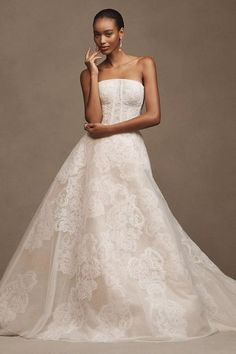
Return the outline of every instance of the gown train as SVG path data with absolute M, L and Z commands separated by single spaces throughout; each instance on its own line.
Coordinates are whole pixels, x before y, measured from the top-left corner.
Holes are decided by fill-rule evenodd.
M 153 177 L 149 157 L 141 132 L 136 131 L 93 140 L 86 132 L 73 149 L 61 167 L 37 209 L 6 269 L 0 284 L 0 335 L 18 335 L 28 338 L 75 341 L 104 342 L 127 341 L 175 341 L 186 340 L 210 335 L 219 331 L 236 330 L 236 281 L 223 273 L 191 239 L 175 218 Z M 103 124 L 110 124 L 129 119 L 140 114 L 144 99 L 144 87 L 141 82 L 129 79 L 108 79 L 99 82 L 99 91 L 103 112 Z

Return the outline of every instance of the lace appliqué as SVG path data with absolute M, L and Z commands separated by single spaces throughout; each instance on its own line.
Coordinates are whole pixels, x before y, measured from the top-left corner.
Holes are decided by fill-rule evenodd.
M 185 312 L 183 307 L 175 301 L 168 299 L 166 287 L 166 275 L 164 259 L 158 251 L 149 247 L 138 257 L 131 257 L 128 265 L 128 269 L 130 277 L 138 281 L 139 287 L 147 293 L 146 300 L 152 304 L 151 309 L 151 315 L 153 335 L 159 334 L 168 335 L 178 334 L 182 335 L 186 334 L 186 329 L 187 323 L 185 317 L 184 319 Z
M 0 320 L 1 326 L 7 326 L 8 323 L 12 321 L 16 318 L 17 314 L 23 314 L 28 306 L 29 298 L 29 294 L 37 283 L 37 276 L 35 272 L 31 271 L 28 271 L 23 274 L 17 274 L 16 279 L 9 282 L 1 289 L 0 298 Z
M 129 304 L 121 300 L 119 301 L 112 301 L 108 304 L 104 305 L 100 310 L 98 314 L 98 318 L 101 323 L 96 329 L 97 334 L 93 337 L 93 341 L 113 341 L 119 338 L 124 337 L 127 330 L 132 327 L 133 321 L 133 316 L 130 310 Z
M 78 295 L 78 290 L 76 287 L 72 287 L 69 294 L 68 301 L 64 302 L 57 306 L 52 315 L 52 322 L 48 326 L 46 330 L 37 335 L 37 338 L 42 339 L 53 339 L 55 340 L 65 336 L 74 330 L 76 330 L 82 327 L 86 320 L 84 310 L 81 303 L 80 299 Z

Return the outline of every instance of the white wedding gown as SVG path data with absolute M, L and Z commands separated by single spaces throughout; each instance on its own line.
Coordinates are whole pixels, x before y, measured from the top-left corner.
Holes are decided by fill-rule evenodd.
M 62 165 L 35 213 L 5 271 L 0 284 L 0 335 L 18 335 L 28 338 L 56 340 L 100 342 L 133 341 L 178 341 L 207 336 L 219 331 L 236 330 L 236 281 L 223 273 L 189 237 L 174 217 L 153 177 L 147 150 L 141 132 L 137 131 L 93 139 L 85 132 Z M 141 82 L 129 79 L 107 79 L 99 82 L 99 90 L 103 112 L 103 124 L 109 124 L 132 118 L 140 114 L 144 100 L 144 87 Z

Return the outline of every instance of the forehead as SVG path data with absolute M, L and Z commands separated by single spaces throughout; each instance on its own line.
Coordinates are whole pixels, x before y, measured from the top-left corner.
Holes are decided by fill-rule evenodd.
M 102 18 L 98 18 L 95 22 L 94 26 L 93 27 L 94 31 L 98 31 L 100 32 L 116 28 L 115 20 L 111 18 L 107 18 L 106 17 Z

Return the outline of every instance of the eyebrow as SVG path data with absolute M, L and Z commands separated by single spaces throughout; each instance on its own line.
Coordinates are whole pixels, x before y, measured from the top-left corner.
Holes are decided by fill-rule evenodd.
M 109 31 L 113 31 L 113 29 L 108 29 L 104 30 L 104 32 Z M 94 33 L 99 33 L 99 31 L 94 30 Z

